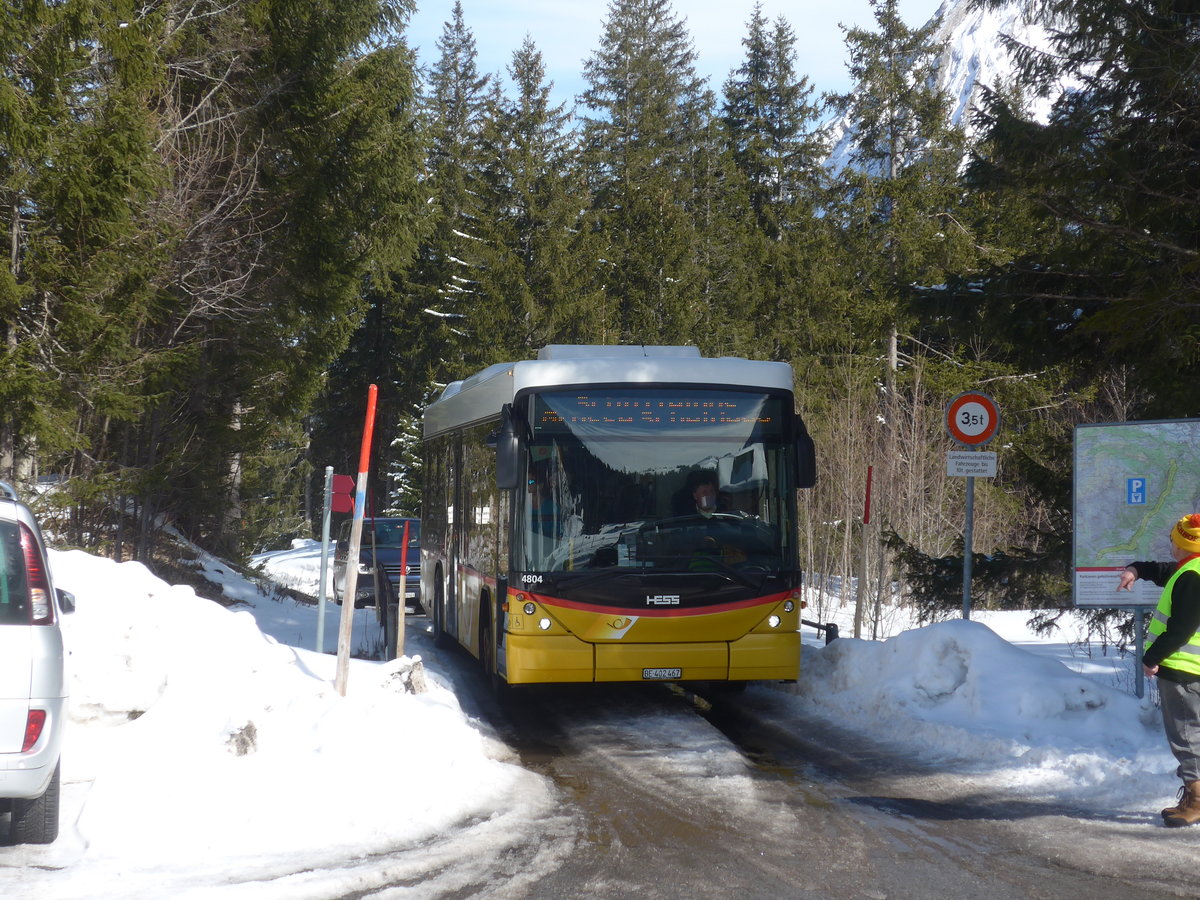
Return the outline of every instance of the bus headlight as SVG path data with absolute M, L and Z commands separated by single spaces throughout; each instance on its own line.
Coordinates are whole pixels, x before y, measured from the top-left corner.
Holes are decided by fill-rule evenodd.
M 781 621 L 780 616 L 773 614 L 768 617 L 768 625 L 772 628 L 776 628 L 780 625 Z
M 550 629 L 552 624 L 550 619 L 546 617 L 542 617 L 538 622 L 538 626 L 541 630 L 546 631 Z
M 791 613 L 795 609 L 795 605 L 793 601 L 789 599 L 784 604 L 784 609 L 785 613 Z
M 526 602 L 523 607 L 523 610 L 526 615 L 533 615 L 536 611 L 536 605 L 532 602 Z

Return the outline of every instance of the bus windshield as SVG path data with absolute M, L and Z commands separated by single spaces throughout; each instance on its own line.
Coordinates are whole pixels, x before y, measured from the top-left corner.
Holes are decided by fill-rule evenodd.
M 656 572 L 724 572 L 747 576 L 772 574 L 794 567 L 794 525 L 789 498 L 795 489 L 790 398 L 751 390 L 644 387 L 541 392 L 529 397 L 525 488 L 516 493 L 514 563 L 525 572 L 561 572 L 610 566 Z

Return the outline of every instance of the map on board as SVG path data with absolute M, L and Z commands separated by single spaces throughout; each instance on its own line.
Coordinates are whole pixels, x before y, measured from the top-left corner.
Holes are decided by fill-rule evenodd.
M 1131 592 L 1115 592 L 1121 568 L 1134 560 L 1171 560 L 1169 533 L 1175 522 L 1185 514 L 1200 512 L 1200 420 L 1176 420 L 1078 426 L 1075 430 L 1074 473 L 1074 599 L 1076 606 L 1155 606 L 1162 590 L 1149 581 L 1136 581 Z

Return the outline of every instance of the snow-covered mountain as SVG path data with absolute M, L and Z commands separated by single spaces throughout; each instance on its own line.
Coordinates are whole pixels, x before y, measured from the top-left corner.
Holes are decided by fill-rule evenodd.
M 969 112 L 979 99 L 981 86 L 993 87 L 1010 79 L 1012 72 L 1012 62 L 1001 38 L 1007 36 L 1022 44 L 1038 47 L 1047 45 L 1046 29 L 1029 21 L 1028 11 L 1032 4 L 1031 0 L 1012 0 L 1007 5 L 994 9 L 971 8 L 971 0 L 945 0 L 936 15 L 943 17 L 935 39 L 946 44 L 938 69 L 938 85 L 952 100 L 952 122 L 970 127 Z M 1042 100 L 1042 108 L 1033 108 L 1034 115 L 1045 115 L 1051 101 Z
M 990 9 L 975 8 L 970 0 L 945 0 L 934 15 L 941 23 L 935 35 L 936 42 L 945 42 L 945 49 L 938 65 L 937 83 L 950 99 L 953 122 L 971 131 L 971 110 L 979 102 L 982 86 L 993 87 L 1010 79 L 1014 65 L 1001 38 L 1007 36 L 1030 46 L 1045 46 L 1047 42 L 1045 31 L 1041 26 L 1031 23 L 1028 12 L 1036 0 L 1012 0 L 1003 6 Z M 853 136 L 845 119 L 834 119 L 825 128 L 831 151 L 826 165 L 835 171 L 848 165 Z M 1051 101 L 1037 100 L 1040 105 L 1031 110 L 1035 115 L 1045 116 Z

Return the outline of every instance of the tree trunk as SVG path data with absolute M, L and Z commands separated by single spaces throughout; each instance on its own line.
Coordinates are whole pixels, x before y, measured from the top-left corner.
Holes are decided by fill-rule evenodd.
M 218 537 L 217 544 L 223 551 L 234 557 L 240 552 L 239 542 L 240 527 L 243 513 L 241 497 L 241 490 L 243 471 L 243 462 L 242 453 L 235 440 L 235 448 L 229 457 L 226 484 L 226 500 L 221 520 L 221 533 Z M 230 428 L 235 436 L 241 431 L 245 409 L 240 400 L 234 402 L 231 418 Z

